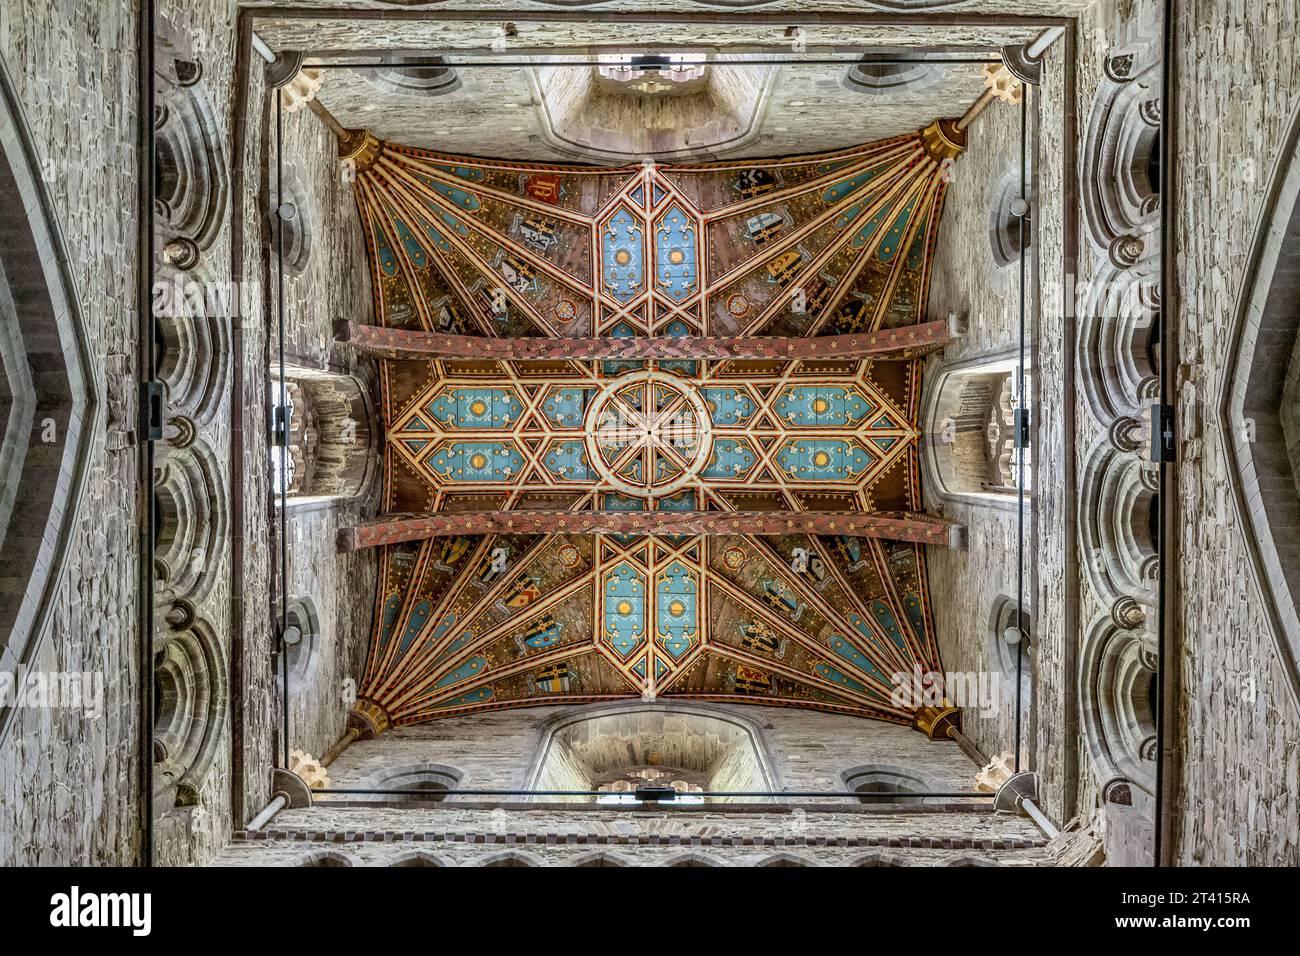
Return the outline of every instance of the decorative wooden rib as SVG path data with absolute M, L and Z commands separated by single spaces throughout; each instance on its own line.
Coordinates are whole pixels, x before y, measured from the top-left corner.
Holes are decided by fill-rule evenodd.
M 638 535 L 702 535 L 724 534 L 779 535 L 799 533 L 878 538 L 956 548 L 964 541 L 964 524 L 921 513 L 802 512 L 780 511 L 750 512 L 643 512 L 489 511 L 397 516 L 339 529 L 338 543 L 341 550 L 356 550 L 450 535 L 580 533 Z
M 942 349 L 955 338 L 948 321 L 941 320 L 906 327 L 852 334 L 803 338 L 773 337 L 705 337 L 499 338 L 442 334 L 341 322 L 336 329 L 336 338 L 359 350 L 390 359 L 494 359 L 524 361 L 591 359 L 747 359 L 751 360 L 844 359 L 909 360 Z

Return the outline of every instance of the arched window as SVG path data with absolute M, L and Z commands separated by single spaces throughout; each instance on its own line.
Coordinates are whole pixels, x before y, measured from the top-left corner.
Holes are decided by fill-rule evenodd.
M 269 371 L 273 398 L 273 432 L 277 442 L 287 442 L 288 455 L 282 456 L 279 446 L 271 449 L 273 484 L 277 499 L 283 489 L 290 505 L 354 497 L 367 493 L 378 470 L 377 435 L 369 392 L 357 377 L 295 366 L 286 366 L 282 387 L 277 367 Z
M 1259 192 L 1270 200 L 1257 227 L 1233 331 L 1230 375 L 1219 412 L 1219 431 L 1227 450 L 1237 513 L 1246 532 L 1283 672 L 1287 675 L 1293 701 L 1300 702 L 1300 560 L 1296 553 L 1293 515 L 1300 509 L 1300 486 L 1296 450 L 1300 445 L 1300 360 L 1296 358 L 1300 335 L 1300 196 L 1300 108 L 1293 114 L 1280 150 L 1279 165 L 1267 187 Z
M 1019 407 L 1032 408 L 1032 378 L 1026 369 L 1022 388 L 1018 356 L 1008 355 L 993 359 L 983 359 L 937 370 L 933 385 L 927 389 L 922 417 L 926 430 L 925 447 L 935 491 L 941 496 L 972 503 L 998 504 L 1015 507 L 1021 466 L 1026 492 L 1032 485 L 1032 461 L 1029 448 L 1015 448 L 1015 421 Z
M 845 71 L 842 83 L 847 89 L 865 94 L 886 95 L 923 90 L 937 83 L 943 75 L 940 67 L 933 63 L 917 62 L 896 62 L 909 59 L 920 60 L 923 55 L 922 51 L 903 48 L 888 48 L 865 54 Z
M 372 85 L 385 92 L 407 97 L 418 97 L 423 98 L 446 95 L 462 88 L 462 81 L 458 71 L 440 56 L 421 54 L 410 55 L 390 54 L 382 58 L 383 69 L 361 71 L 361 75 Z
M 672 787 L 679 795 L 676 804 L 730 799 L 691 795 L 709 791 L 745 792 L 777 790 L 755 726 L 747 719 L 706 705 L 640 702 L 587 709 L 580 715 L 565 714 L 545 733 L 531 776 L 531 790 L 601 790 L 597 803 L 636 803 L 637 787 Z
M 925 772 L 891 764 L 871 764 L 853 768 L 842 773 L 845 789 L 856 795 L 860 803 L 882 806 L 923 803 L 927 799 L 919 794 L 945 790 L 940 781 Z
M 445 801 L 449 791 L 465 787 L 465 774 L 454 767 L 431 763 L 416 763 L 389 768 L 369 776 L 361 784 L 358 789 L 395 791 L 387 794 L 370 794 L 357 798 L 364 800 L 390 802 L 429 803 Z
M 84 519 L 80 506 L 91 443 L 100 437 L 112 449 L 127 448 L 135 424 L 128 415 L 114 414 L 105 425 L 97 397 L 99 381 L 115 408 L 133 408 L 134 367 L 130 356 L 114 356 L 107 371 L 97 370 L 89 355 L 90 340 L 69 268 L 75 260 L 65 247 L 27 121 L 23 116 L 6 63 L 0 58 L 0 197 L 0 308 L 0 392 L 6 407 L 0 426 L 0 562 L 5 580 L 5 599 L 0 601 L 0 670 L 13 671 L 33 660 L 53 612 L 65 603 L 53 599 L 72 532 Z M 123 488 L 124 515 L 107 530 L 128 529 L 136 518 L 129 494 Z M 0 741 L 16 711 L 0 700 Z M 60 179 L 52 188 L 71 190 L 63 169 L 53 170 Z
M 353 867 L 359 865 L 358 859 L 350 853 L 336 850 L 317 850 L 299 858 L 295 865 L 299 867 Z

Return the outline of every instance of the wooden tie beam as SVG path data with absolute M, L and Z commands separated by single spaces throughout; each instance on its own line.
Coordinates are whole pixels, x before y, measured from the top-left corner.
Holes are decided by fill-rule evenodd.
M 351 551 L 442 536 L 494 534 L 557 534 L 580 533 L 642 535 L 751 535 L 814 534 L 880 538 L 953 548 L 964 547 L 965 528 L 962 524 L 922 513 L 804 512 L 776 511 L 754 512 L 657 512 L 486 511 L 478 512 L 393 516 L 338 530 L 339 549 Z
M 443 334 L 340 322 L 336 326 L 336 338 L 359 350 L 390 359 L 491 359 L 515 361 L 619 360 L 820 360 L 849 359 L 908 360 L 939 350 L 952 341 L 956 333 L 949 319 L 875 332 L 804 338 L 774 337 L 626 337 L 558 338 L 549 337 L 503 338 Z

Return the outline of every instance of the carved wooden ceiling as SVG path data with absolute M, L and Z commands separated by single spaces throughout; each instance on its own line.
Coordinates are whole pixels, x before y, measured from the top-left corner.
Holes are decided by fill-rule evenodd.
M 342 148 L 356 165 L 358 203 L 370 253 L 376 325 L 387 329 L 513 337 L 814 336 L 910 327 L 922 322 L 949 161 L 962 147 L 950 125 L 834 153 L 757 162 L 611 168 L 545 166 L 448 156 L 392 145 L 357 132 Z M 447 535 L 383 547 L 374 642 L 354 722 L 369 734 L 395 725 L 504 707 L 647 696 L 785 704 L 902 722 L 916 717 L 910 705 L 891 699 L 895 673 L 938 670 L 921 544 L 850 536 L 632 533 Z M 646 359 L 602 356 L 536 361 L 460 358 L 380 360 L 385 442 L 384 514 L 448 515 L 485 511 L 527 513 L 788 512 L 912 513 L 921 508 L 917 454 L 920 363 L 917 359 L 711 359 L 685 348 L 682 357 Z

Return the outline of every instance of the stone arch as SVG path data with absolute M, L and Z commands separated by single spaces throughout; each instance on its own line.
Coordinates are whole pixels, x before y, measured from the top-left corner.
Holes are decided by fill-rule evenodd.
M 243 291 L 230 283 L 215 282 L 208 264 L 201 263 L 189 272 L 183 272 L 168 264 L 159 267 L 153 294 L 153 319 L 155 334 L 155 362 L 157 377 L 164 385 L 168 411 L 183 414 L 201 424 L 210 422 L 220 411 L 225 397 L 231 360 L 230 319 L 237 314 L 248 314 L 251 304 L 242 302 Z
M 359 858 L 350 852 L 336 849 L 317 849 L 308 852 L 297 858 L 292 865 L 296 867 L 355 867 L 363 865 Z
M 924 90 L 942 79 L 941 69 L 934 63 L 900 63 L 880 62 L 906 56 L 919 57 L 921 51 L 905 48 L 886 48 L 863 54 L 857 61 L 846 68 L 841 79 L 842 85 L 849 90 L 870 95 L 887 95 Z
M 374 861 L 369 865 L 379 867 L 451 867 L 456 865 L 444 857 L 437 855 L 423 849 L 407 849 L 388 856 L 382 857 Z
M 1085 136 L 1082 177 L 1085 219 L 1093 245 L 1117 267 L 1127 267 L 1145 255 L 1157 252 L 1150 239 L 1159 224 L 1158 135 L 1160 121 L 1159 48 L 1153 39 L 1112 50 L 1105 64 L 1105 75 L 1094 98 Z
M 307 689 L 318 658 L 317 650 L 321 640 L 319 618 L 314 601 L 308 596 L 299 596 L 291 600 L 287 612 L 288 627 L 286 633 L 289 679 L 291 691 L 301 692 Z M 282 683 L 283 675 L 281 668 L 276 668 L 276 679 Z
M 806 856 L 786 851 L 779 851 L 758 861 L 755 865 L 759 867 L 815 867 L 823 865 L 818 861 Z
M 943 782 L 931 774 L 914 768 L 888 763 L 870 763 L 843 770 L 840 776 L 846 791 L 857 796 L 860 802 L 871 805 L 921 804 L 927 799 L 920 796 L 890 797 L 889 795 L 935 792 L 947 789 Z
M 845 864 L 851 867 L 902 867 L 908 865 L 899 858 L 879 853 L 872 852 L 855 857 Z
M 1018 168 L 1002 173 L 994 186 L 992 195 L 993 201 L 990 209 L 989 232 L 992 255 L 997 266 L 1003 268 L 1018 263 L 1023 248 L 1027 256 L 1032 249 L 1032 217 L 1016 215 L 1016 208 L 1020 198 L 1020 174 Z
M 695 702 L 657 700 L 653 702 L 637 701 L 590 705 L 560 712 L 541 725 L 534 759 L 527 778 L 529 790 L 594 789 L 624 767 L 653 765 L 673 768 L 694 776 L 706 790 L 771 792 L 782 788 L 764 741 L 761 723 L 730 708 Z
M 920 419 L 925 429 L 923 448 L 929 467 L 922 470 L 932 495 L 952 500 L 1008 508 L 1016 508 L 1017 496 L 1016 451 L 1014 447 L 1014 411 L 1018 398 L 1019 355 L 1004 353 L 943 366 L 930 375 L 930 383 L 926 383 Z M 1026 462 L 1025 483 L 1029 488 L 1031 469 Z
M 506 850 L 487 855 L 474 865 L 482 867 L 542 867 L 547 865 L 543 859 L 534 854 L 518 850 Z
M 580 854 L 572 859 L 568 865 L 575 867 L 630 867 L 636 865 L 633 861 L 617 853 L 604 849 L 600 849 Z
M 1264 210 L 1257 226 L 1237 308 L 1225 379 L 1218 401 L 1219 432 L 1224 447 L 1236 511 L 1246 535 L 1255 572 L 1271 622 L 1275 645 L 1295 703 L 1300 707 L 1300 612 L 1296 609 L 1300 588 L 1300 559 L 1294 558 L 1295 514 L 1300 511 L 1297 459 L 1293 451 L 1300 443 L 1300 358 L 1300 176 L 1300 112 L 1297 108 L 1292 117 L 1265 194 Z
M 160 54 L 155 75 L 156 99 L 154 119 L 155 137 L 155 223 L 161 234 L 158 248 L 163 260 L 185 270 L 197 264 L 200 254 L 212 247 L 223 228 L 230 199 L 230 179 L 224 139 L 213 106 L 201 83 L 203 72 L 201 62 L 175 30 L 160 30 Z
M 636 161 L 648 156 L 659 160 L 714 157 L 748 145 L 759 136 L 767 103 L 780 72 L 770 65 L 712 64 L 697 69 L 643 71 L 621 64 L 606 64 L 578 70 L 564 61 L 584 61 L 586 56 L 557 57 L 552 62 L 527 69 L 544 141 L 555 150 L 589 160 L 609 162 Z M 739 54 L 731 59 L 765 59 L 763 55 Z M 656 89 L 646 89 L 645 79 L 653 79 Z M 627 80 L 614 79 L 615 69 L 627 76 Z M 659 88 L 667 83 L 675 87 L 670 91 Z
M 723 867 L 723 863 L 712 856 L 696 850 L 688 850 L 671 855 L 663 860 L 659 865 L 663 867 Z
M 0 207 L 0 396 L 8 410 L 0 425 L 0 566 L 6 580 L 0 606 L 0 669 L 13 671 L 33 658 L 48 627 L 69 538 L 77 527 L 91 443 L 102 428 L 96 363 L 91 360 L 87 327 L 68 264 L 74 260 L 66 248 L 41 170 L 40 158 L 5 61 L 0 57 L 0 195 L 7 199 Z M 129 397 L 119 394 L 122 382 L 132 381 L 132 357 L 116 354 L 108 359 L 115 374 L 107 389 L 118 410 L 132 407 Z M 110 428 L 110 451 L 120 451 L 132 427 L 123 412 Z M 10 725 L 13 709 L 0 709 L 0 741 Z
M 306 176 L 299 161 L 292 159 L 283 164 L 283 199 L 279 193 L 281 183 L 273 171 L 269 183 L 270 203 L 268 215 L 270 227 L 270 252 L 273 259 L 280 253 L 279 238 L 283 232 L 283 258 L 286 276 L 299 276 L 305 271 L 311 254 L 315 216 L 310 192 L 306 185 Z
M 1080 674 L 1080 697 L 1083 720 L 1083 733 L 1104 799 L 1127 804 L 1132 802 L 1130 791 L 1134 786 L 1148 795 L 1153 791 L 1156 719 L 1154 709 L 1154 683 L 1156 671 L 1156 656 L 1153 643 L 1144 633 L 1120 628 L 1108 617 L 1099 617 L 1087 632 L 1082 648 Z
M 972 856 L 961 856 L 943 864 L 948 867 L 995 867 L 1002 865 L 995 861 L 984 858 Z
M 1159 397 L 1159 345 L 1161 324 L 1158 259 L 1147 258 L 1126 269 L 1108 263 L 1102 266 L 1095 278 L 1080 290 L 1078 306 L 1079 326 L 1077 358 L 1080 384 L 1091 414 L 1103 426 L 1121 417 L 1134 418 Z
M 353 375 L 286 365 L 284 393 L 279 392 L 279 368 L 272 368 L 269 377 L 277 415 L 286 414 L 288 419 L 289 470 L 287 492 L 290 503 L 359 497 L 367 493 L 378 472 L 378 426 L 368 389 Z M 280 452 L 277 447 L 271 451 L 278 500 L 280 481 Z
M 395 790 L 409 792 L 411 797 L 375 794 L 359 795 L 356 799 L 361 800 L 390 802 L 408 800 L 412 802 L 442 801 L 450 791 L 464 787 L 469 779 L 461 769 L 442 764 L 422 761 L 387 768 L 369 775 L 358 785 L 358 789 Z
M 209 591 L 220 569 L 227 528 L 227 507 L 219 464 L 206 443 L 196 439 L 185 448 L 169 448 L 156 464 L 154 489 L 155 531 L 154 570 L 159 609 L 181 600 L 197 602 Z
M 1120 451 L 1103 438 L 1094 445 L 1086 461 L 1080 488 L 1079 535 L 1087 577 L 1096 595 L 1111 608 L 1117 622 L 1128 628 L 1142 624 L 1147 614 L 1141 608 L 1154 608 L 1159 564 L 1154 523 L 1158 510 L 1158 472 L 1138 455 Z
M 1020 659 L 1020 681 L 1023 702 L 1028 705 L 1032 691 L 1035 660 L 1035 638 L 1030 614 L 1019 607 L 1015 599 L 1007 595 L 999 595 L 994 601 L 990 611 L 989 626 L 985 636 L 985 660 L 999 671 L 1005 691 L 1014 695 L 1017 678 L 1017 655 Z M 1024 648 L 1018 652 L 1017 645 L 1006 640 L 1008 630 L 1016 631 L 1020 635 L 1019 646 Z
M 227 717 L 228 693 L 225 656 L 216 635 L 204 620 L 195 620 L 186 630 L 165 632 L 165 640 L 155 652 L 155 721 L 153 739 L 155 766 L 155 796 L 178 806 L 192 806 L 197 804 L 201 787 L 218 753 Z
M 462 89 L 462 79 L 458 71 L 440 56 L 389 54 L 380 59 L 385 68 L 361 70 L 361 76 L 374 87 L 388 93 L 405 96 L 425 98 L 445 95 Z

